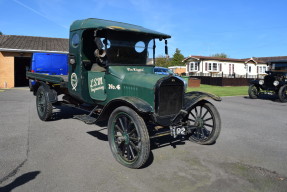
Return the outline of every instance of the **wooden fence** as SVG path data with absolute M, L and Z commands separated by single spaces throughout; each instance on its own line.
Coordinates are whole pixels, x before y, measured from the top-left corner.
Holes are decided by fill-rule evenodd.
M 232 78 L 216 77 L 198 76 L 191 76 L 191 78 L 196 78 L 200 79 L 202 85 L 203 84 L 211 85 L 222 86 L 248 86 L 250 81 L 255 79 L 253 78 Z

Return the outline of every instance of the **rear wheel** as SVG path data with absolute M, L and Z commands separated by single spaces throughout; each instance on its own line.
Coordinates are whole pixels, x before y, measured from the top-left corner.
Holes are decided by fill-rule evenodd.
M 33 89 L 32 80 L 29 79 L 29 89 L 31 92 L 35 89 Z
M 46 121 L 50 119 L 52 115 L 52 111 L 53 107 L 51 102 L 48 100 L 46 92 L 43 86 L 40 86 L 37 91 L 36 98 L 36 103 L 38 115 L 41 120 Z
M 108 122 L 108 135 L 110 147 L 114 157 L 119 163 L 127 167 L 132 168 L 139 168 L 144 165 L 147 160 L 149 156 L 150 150 L 150 142 L 148 133 L 146 125 L 144 121 L 135 111 L 128 107 L 122 106 L 114 110 L 111 115 Z
M 280 87 L 278 94 L 279 98 L 280 101 L 283 102 L 287 102 L 287 85 L 282 85 L 284 86 Z
M 210 103 L 206 101 L 204 102 L 199 103 L 195 106 L 189 111 L 188 118 L 187 120 L 189 125 L 193 125 L 197 127 L 192 131 L 192 132 L 189 137 L 189 140 L 195 142 L 199 144 L 212 144 L 215 142 L 219 135 L 221 130 L 221 121 L 220 116 L 215 106 Z
M 248 91 L 249 97 L 253 99 L 257 99 L 259 94 L 260 89 L 256 86 L 253 84 L 251 86 L 250 84 Z

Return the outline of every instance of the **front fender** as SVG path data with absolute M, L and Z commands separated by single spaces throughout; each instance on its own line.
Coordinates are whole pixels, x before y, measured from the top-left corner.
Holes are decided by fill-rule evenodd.
M 102 121 L 107 120 L 110 115 L 113 111 L 115 109 L 118 107 L 123 106 L 127 106 L 131 108 L 137 112 L 137 113 L 142 114 L 150 113 L 153 111 L 153 107 L 145 101 L 138 98 L 126 96 L 122 97 L 120 97 L 113 100 L 106 104 L 102 111 L 97 121 Z
M 255 79 L 257 80 L 252 80 L 248 83 L 251 85 L 254 84 L 255 85 L 259 85 L 259 80 Z
M 184 104 L 183 108 L 185 111 L 189 111 L 194 105 L 200 101 L 205 100 L 210 98 L 216 101 L 221 101 L 222 99 L 220 97 L 213 94 L 202 92 L 195 91 L 191 92 L 185 93 L 184 98 Z
M 194 106 L 199 102 L 207 99 L 211 98 L 216 101 L 220 101 L 223 100 L 219 97 L 213 94 L 202 92 L 195 91 L 191 92 L 185 93 L 184 98 L 184 104 L 182 110 L 175 116 L 171 122 L 171 125 L 175 125 L 179 123 L 183 118 L 185 118 L 188 113 L 192 108 Z

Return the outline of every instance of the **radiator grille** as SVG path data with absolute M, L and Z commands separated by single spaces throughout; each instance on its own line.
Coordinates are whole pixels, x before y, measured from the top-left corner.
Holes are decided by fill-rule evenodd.
M 265 76 L 264 81 L 264 85 L 268 87 L 274 87 L 273 82 L 275 81 L 275 77 L 270 75 L 266 75 L 268 76 Z
M 157 113 L 159 116 L 163 116 L 176 114 L 181 110 L 183 102 L 183 82 L 180 80 L 176 78 L 172 78 L 162 83 L 158 89 L 157 95 L 158 93 L 157 109 Z

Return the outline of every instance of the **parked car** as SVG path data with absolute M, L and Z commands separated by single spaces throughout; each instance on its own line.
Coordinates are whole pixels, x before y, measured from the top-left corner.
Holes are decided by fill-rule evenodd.
M 187 83 L 186 80 L 185 80 L 176 74 L 171 70 L 167 68 L 161 67 L 154 67 L 154 72 L 155 74 L 164 75 L 173 75 L 175 76 L 184 82 L 184 86 L 186 90 L 187 87 Z
M 34 53 L 32 57 L 31 67 L 30 68 L 31 72 L 49 75 L 67 75 L 68 73 L 68 55 L 66 54 L 46 53 Z M 33 90 L 33 86 L 35 85 L 35 81 L 30 79 L 29 82 L 29 87 L 32 92 Z
M 273 61 L 267 64 L 270 66 L 270 70 L 266 72 L 268 74 L 263 78 L 265 79 L 255 80 L 251 81 L 248 92 L 250 98 L 254 99 L 258 98 L 259 94 L 263 92 L 272 92 L 278 95 L 280 101 L 283 102 L 287 102 L 287 60 L 282 60 L 278 61 Z

